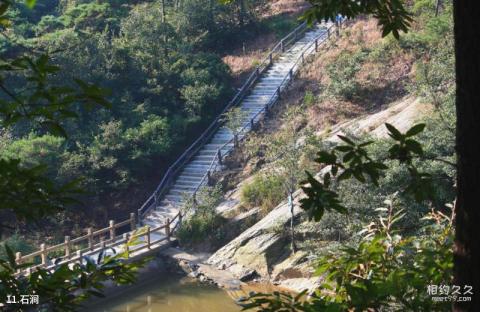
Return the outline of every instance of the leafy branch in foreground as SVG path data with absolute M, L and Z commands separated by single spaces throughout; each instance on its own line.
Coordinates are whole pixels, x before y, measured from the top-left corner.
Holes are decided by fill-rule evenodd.
M 363 14 L 372 14 L 377 20 L 382 29 L 382 36 L 384 37 L 391 33 L 397 39 L 399 39 L 400 31 L 407 32 L 411 25 L 412 20 L 412 14 L 407 11 L 404 6 L 402 0 L 380 0 L 376 1 L 364 0 L 359 1 L 341 0 L 336 1 L 326 0 L 308 0 L 313 5 L 303 14 L 303 19 L 310 23 L 316 20 L 334 20 L 337 14 L 350 18 Z
M 379 220 L 368 225 L 359 234 L 363 236 L 357 246 L 344 245 L 339 252 L 320 258 L 316 274 L 323 277 L 323 282 L 311 299 L 304 298 L 304 292 L 295 297 L 283 293 L 265 294 L 251 294 L 248 298 L 243 298 L 238 302 L 245 310 L 254 308 L 260 311 L 319 311 L 376 310 L 383 307 L 388 307 L 399 310 L 417 310 L 424 311 L 449 309 L 447 303 L 433 301 L 427 297 L 427 285 L 451 283 L 453 256 L 452 252 L 453 240 L 452 218 L 444 215 L 440 212 L 432 212 L 424 219 L 433 220 L 422 228 L 418 237 L 412 236 L 402 237 L 402 232 L 396 226 L 404 216 L 402 211 L 394 212 L 393 201 L 386 201 L 388 208 L 378 208 Z M 433 189 L 430 175 L 419 171 L 413 160 L 424 155 L 422 145 L 413 138 L 424 130 L 425 124 L 417 124 L 403 134 L 390 124 L 386 124 L 389 136 L 394 140 L 387 152 L 387 159 L 377 160 L 370 156 L 366 147 L 373 141 L 358 143 L 344 136 L 338 136 L 343 144 L 339 144 L 330 151 L 320 151 L 315 161 L 326 167 L 321 181 L 308 172 L 305 184 L 302 188 L 307 197 L 300 200 L 301 206 L 307 213 L 310 220 L 320 221 L 325 211 L 335 211 L 345 214 L 348 210 L 342 204 L 337 193 L 332 187 L 332 178 L 338 185 L 341 181 L 353 178 L 362 183 L 372 182 L 375 186 L 379 186 L 379 179 L 388 168 L 385 164 L 385 160 L 396 161 L 406 166 L 411 178 L 404 191 L 413 194 L 416 201 L 421 201 L 432 196 Z
M 449 311 L 450 303 L 434 301 L 429 297 L 427 289 L 429 285 L 448 285 L 452 283 L 453 256 L 453 234 L 452 217 L 433 211 L 424 218 L 426 224 L 422 229 L 422 234 L 418 236 L 402 236 L 397 225 L 404 215 L 401 211 L 394 211 L 393 201 L 386 201 L 388 207 L 377 209 L 379 217 L 377 222 L 372 222 L 359 233 L 362 237 L 357 247 L 344 246 L 339 252 L 332 253 L 320 259 L 315 275 L 323 276 L 323 281 L 316 292 L 308 299 L 305 291 L 296 296 L 280 293 L 269 294 L 253 293 L 247 298 L 238 299 L 243 310 L 254 309 L 258 311 L 366 311 L 383 309 L 401 311 Z
M 52 82 L 54 77 L 61 70 L 58 66 L 51 64 L 48 54 L 33 52 L 28 55 L 5 57 L 0 58 L 0 127 L 7 129 L 28 123 L 38 127 L 41 132 L 67 137 L 63 123 L 66 119 L 79 117 L 76 112 L 80 104 L 88 109 L 97 106 L 109 108 L 110 104 L 105 98 L 109 93 L 103 88 L 74 78 L 74 83 L 58 85 Z M 72 311 L 79 307 L 80 302 L 92 296 L 101 296 L 106 281 L 112 281 L 118 284 L 127 284 L 135 281 L 135 273 L 149 258 L 132 263 L 128 261 L 128 247 L 118 254 L 108 255 L 102 250 L 97 256 L 96 261 L 88 257 L 83 257 L 81 263 L 62 264 L 54 269 L 37 268 L 29 276 L 19 276 L 17 272 L 32 265 L 32 263 L 17 264 L 12 250 L 5 243 L 5 253 L 8 259 L 0 259 L 0 296 L 2 303 L 8 296 L 37 295 L 41 303 L 33 309 L 41 311 Z M 45 165 L 24 166 L 18 159 L 0 159 L 0 212 L 2 217 L 15 215 L 17 219 L 32 223 L 56 212 L 75 202 L 73 195 L 80 192 L 77 179 L 59 186 L 47 176 Z M 14 1 L 0 0 L 0 34 L 8 38 L 5 31 L 11 24 L 9 12 Z M 30 310 L 29 306 L 22 306 L 18 303 L 2 304 L 2 311 L 21 311 Z M 36 0 L 25 0 L 27 7 L 32 8 L 35 4 Z M 136 244 L 135 240 L 130 240 L 125 246 L 132 246 Z M 20 87 L 10 89 L 13 80 Z M 8 225 L 1 223 L 0 230 Z
M 330 151 L 318 151 L 315 161 L 324 166 L 328 166 L 321 181 L 315 178 L 312 174 L 307 172 L 307 178 L 304 182 L 302 188 L 307 197 L 300 200 L 303 209 L 307 211 L 310 220 L 319 221 L 323 215 L 325 210 L 334 210 L 345 214 L 346 210 L 341 204 L 337 193 L 331 190 L 332 179 L 339 183 L 344 180 L 353 178 L 362 183 L 369 181 L 378 187 L 380 178 L 388 168 L 385 164 L 385 160 L 397 160 L 407 168 L 410 178 L 408 184 L 404 187 L 404 191 L 413 195 L 418 202 L 431 198 L 433 193 L 433 182 L 430 174 L 418 170 L 413 161 L 418 157 L 423 156 L 423 150 L 420 143 L 413 138 L 424 130 L 426 124 L 417 124 L 403 134 L 392 125 L 386 124 L 389 136 L 395 141 L 389 146 L 387 159 L 375 159 L 369 155 L 367 148 L 373 141 L 357 143 L 342 134 L 338 136 L 344 144 L 339 144 Z
M 75 180 L 71 182 L 58 186 L 45 176 L 46 166 L 42 165 L 38 165 L 30 168 L 21 168 L 19 160 L 8 160 L 0 159 L 0 210 L 12 210 L 18 220 L 29 222 L 34 222 L 49 214 L 62 210 L 69 204 L 77 203 L 73 196 L 82 192 L 79 185 L 79 180 Z
M 105 98 L 110 92 L 95 85 L 84 82 L 78 79 L 74 79 L 77 89 L 66 85 L 51 85 L 49 79 L 61 70 L 58 66 L 50 64 L 48 54 L 43 54 L 37 57 L 22 56 L 11 60 L 1 60 L 0 65 L 0 88 L 5 96 L 0 99 L 0 124 L 5 127 L 9 127 L 23 120 L 29 120 L 39 125 L 41 129 L 55 135 L 67 136 L 62 123 L 65 119 L 79 117 L 74 109 L 75 105 L 81 104 L 88 108 L 92 108 L 97 105 L 109 108 L 110 104 Z M 17 77 L 22 77 L 26 87 L 20 92 L 7 88 L 8 76 L 10 72 L 15 72 Z

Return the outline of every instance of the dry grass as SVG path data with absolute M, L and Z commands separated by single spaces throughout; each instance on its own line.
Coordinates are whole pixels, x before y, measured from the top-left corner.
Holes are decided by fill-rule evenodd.
M 278 0 L 269 2 L 269 8 L 263 16 L 268 18 L 269 16 L 282 14 L 297 15 L 304 11 L 309 5 L 307 1 L 301 0 Z
M 273 47 L 278 42 L 279 38 L 272 32 L 262 32 L 253 39 L 242 42 L 230 53 L 223 57 L 224 64 L 227 64 L 232 72 L 234 80 L 233 82 L 235 87 L 240 87 L 244 81 L 255 67 L 257 62 L 261 61 L 268 53 L 269 49 Z M 277 17 L 281 16 L 285 18 L 290 18 L 295 17 L 302 13 L 308 6 L 308 2 L 301 0 L 279 0 L 275 1 L 270 1 L 265 8 L 260 14 L 260 20 L 265 20 L 273 17 Z
M 276 42 L 276 37 L 273 33 L 269 33 L 256 38 L 251 41 L 244 42 L 242 46 L 233 51 L 231 54 L 227 55 L 222 58 L 223 62 L 229 66 L 234 78 L 234 84 L 236 87 L 240 87 L 251 71 L 256 67 L 256 63 L 260 61 L 265 57 L 269 50 Z
M 341 37 L 328 42 L 303 68 L 271 112 L 269 117 L 264 120 L 253 135 L 258 136 L 264 136 L 276 132 L 284 123 L 281 117 L 288 107 L 302 104 L 307 91 L 312 92 L 317 100 L 308 109 L 306 126 L 317 132 L 329 129 L 335 125 L 354 118 L 380 110 L 384 104 L 390 103 L 404 96 L 406 92 L 405 84 L 412 76 L 413 57 L 400 51 L 386 63 L 366 59 L 355 78 L 361 87 L 361 94 L 351 100 L 322 96 L 330 81 L 326 69 L 328 65 L 334 62 L 343 51 L 357 52 L 363 49 L 370 50 L 381 44 L 382 38 L 376 21 L 372 19 L 361 19 L 351 23 L 341 31 Z M 261 156 L 248 159 L 242 149 L 238 149 L 230 156 L 231 162 L 235 164 L 235 173 L 225 177 L 231 188 L 239 182 L 264 166 L 264 162 Z M 238 68 L 243 67 L 237 64 Z

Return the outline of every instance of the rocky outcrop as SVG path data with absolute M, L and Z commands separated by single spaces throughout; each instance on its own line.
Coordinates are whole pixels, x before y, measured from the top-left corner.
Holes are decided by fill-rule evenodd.
M 287 231 L 291 216 L 287 202 L 282 202 L 262 219 L 239 235 L 211 256 L 207 262 L 219 270 L 226 270 L 238 278 L 249 279 L 245 276 L 254 276 L 254 272 L 264 279 L 294 291 L 300 291 L 304 289 L 315 289 L 318 285 L 319 279 L 312 274 L 311 264 L 306 253 L 302 252 L 291 254 L 289 247 L 289 237 Z M 389 122 L 402 131 L 407 130 L 422 114 L 425 110 L 425 105 L 415 98 L 409 97 L 394 103 L 387 109 L 375 114 L 366 117 L 351 121 L 333 128 L 329 134 L 332 141 L 336 141 L 336 135 L 343 133 L 347 128 L 349 133 L 369 133 L 373 136 L 380 137 L 386 137 L 384 123 Z M 298 204 L 299 199 L 304 196 L 300 190 L 294 194 L 294 216 L 297 220 L 302 212 Z

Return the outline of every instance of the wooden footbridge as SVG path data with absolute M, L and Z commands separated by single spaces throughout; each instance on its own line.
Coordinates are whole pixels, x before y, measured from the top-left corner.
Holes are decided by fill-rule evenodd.
M 140 256 L 153 250 L 157 251 L 170 245 L 171 240 L 182 219 L 181 209 L 186 199 L 194 199 L 200 188 L 209 184 L 211 175 L 223 168 L 223 160 L 232 150 L 237 142 L 242 140 L 268 112 L 279 99 L 303 64 L 333 37 L 338 37 L 341 22 L 337 24 L 329 23 L 316 24 L 309 28 L 306 23 L 300 25 L 273 47 L 265 58 L 255 69 L 238 92 L 219 115 L 191 146 L 170 166 L 155 191 L 136 213 L 132 213 L 129 219 L 118 223 L 110 221 L 109 226 L 95 231 L 89 227 L 84 235 L 73 239 L 66 235 L 64 243 L 52 246 L 41 245 L 39 250 L 28 255 L 16 254 L 16 263 L 37 263 L 17 274 L 28 274 L 37 267 L 52 269 L 61 264 L 78 262 L 87 257 L 94 258 L 100 251 L 117 250 L 124 248 L 131 248 L 128 253 L 132 257 Z M 223 113 L 236 106 L 246 113 L 241 127 L 234 135 L 224 124 L 222 120 Z M 125 247 L 129 240 L 138 240 L 137 244 L 132 247 Z

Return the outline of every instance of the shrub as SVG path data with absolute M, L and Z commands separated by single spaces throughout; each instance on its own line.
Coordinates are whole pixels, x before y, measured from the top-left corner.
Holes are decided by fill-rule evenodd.
M 249 208 L 256 207 L 260 207 L 264 212 L 268 212 L 280 203 L 286 196 L 283 184 L 283 178 L 275 175 L 257 175 L 252 182 L 243 186 L 241 192 L 241 199 L 242 205 Z
M 203 187 L 197 195 L 197 201 L 195 204 L 192 199 L 187 199 L 184 209 L 189 217 L 182 223 L 176 235 L 182 244 L 191 246 L 203 242 L 208 241 L 211 245 L 211 247 L 217 247 L 221 245 L 225 236 L 223 225 L 225 220 L 216 213 L 216 206 L 222 201 L 222 192 L 219 186 L 213 187 Z
M 312 105 L 315 104 L 315 96 L 312 91 L 308 90 L 309 91 L 306 91 L 304 96 L 303 103 L 308 107 L 314 106 Z
M 334 96 L 339 96 L 350 100 L 357 92 L 360 86 L 354 77 L 361 68 L 362 64 L 368 53 L 361 51 L 355 53 L 343 51 L 339 56 L 335 62 L 333 62 L 326 67 L 327 72 L 330 78 L 330 83 L 328 86 L 327 91 Z

